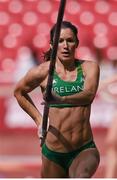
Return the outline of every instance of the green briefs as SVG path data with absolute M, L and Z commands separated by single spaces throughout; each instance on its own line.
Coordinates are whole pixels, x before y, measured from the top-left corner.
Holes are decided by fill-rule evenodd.
M 50 160 L 56 163 L 57 164 L 59 164 L 65 171 L 69 171 L 68 170 L 72 162 L 78 154 L 84 150 L 90 148 L 96 148 L 96 146 L 95 144 L 92 140 L 90 141 L 86 144 L 82 146 L 76 150 L 72 151 L 67 153 L 55 152 L 49 149 L 46 145 L 45 143 L 42 147 L 42 154 Z

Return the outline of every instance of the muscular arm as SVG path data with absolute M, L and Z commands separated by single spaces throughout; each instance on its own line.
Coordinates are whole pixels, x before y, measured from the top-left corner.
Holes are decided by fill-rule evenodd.
M 44 68 L 42 73 L 42 69 L 41 67 L 37 67 L 32 69 L 25 75 L 25 77 L 20 80 L 16 86 L 15 90 L 14 91 L 14 95 L 16 98 L 18 102 L 21 107 L 35 122 L 38 127 L 41 122 L 42 118 L 42 117 L 40 113 L 34 104 L 32 100 L 28 94 L 30 92 L 37 87 L 38 87 L 43 80 L 45 75 L 44 74 Z
M 99 78 L 99 67 L 96 63 L 92 62 L 85 62 L 85 64 L 83 66 L 83 70 L 85 74 L 85 77 L 84 88 L 82 92 L 72 95 L 68 96 L 64 96 L 62 99 L 62 102 L 65 103 L 76 104 L 80 106 L 82 105 L 86 105 L 91 104 L 96 94 L 97 88 L 98 88 Z

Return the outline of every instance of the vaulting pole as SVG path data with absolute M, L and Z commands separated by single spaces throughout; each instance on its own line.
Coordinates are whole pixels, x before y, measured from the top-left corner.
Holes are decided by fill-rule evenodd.
M 51 96 L 52 84 L 53 79 L 53 75 L 55 67 L 56 58 L 58 46 L 60 34 L 62 19 L 63 21 L 64 12 L 65 8 L 66 0 L 61 0 L 59 9 L 58 14 L 56 25 L 54 36 L 52 51 L 50 57 L 50 62 L 49 71 L 47 84 L 45 96 L 45 99 L 49 99 L 49 96 Z M 47 133 L 47 129 L 48 119 L 49 109 L 48 105 L 45 104 L 44 106 L 43 117 L 42 128 L 41 145 L 42 146 L 45 140 L 46 135 Z

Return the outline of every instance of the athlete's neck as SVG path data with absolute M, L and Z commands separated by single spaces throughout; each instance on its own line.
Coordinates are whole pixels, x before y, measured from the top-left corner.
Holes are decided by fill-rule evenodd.
M 56 69 L 60 69 L 64 71 L 73 71 L 75 68 L 75 59 L 73 60 L 67 61 L 63 61 L 58 58 L 57 57 L 56 64 Z

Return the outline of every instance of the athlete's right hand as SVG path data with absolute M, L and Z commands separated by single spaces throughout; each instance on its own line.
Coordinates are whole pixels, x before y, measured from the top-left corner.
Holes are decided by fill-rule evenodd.
M 40 143 L 41 145 L 42 133 L 42 125 L 39 125 L 37 130 L 37 134 L 39 138 Z

